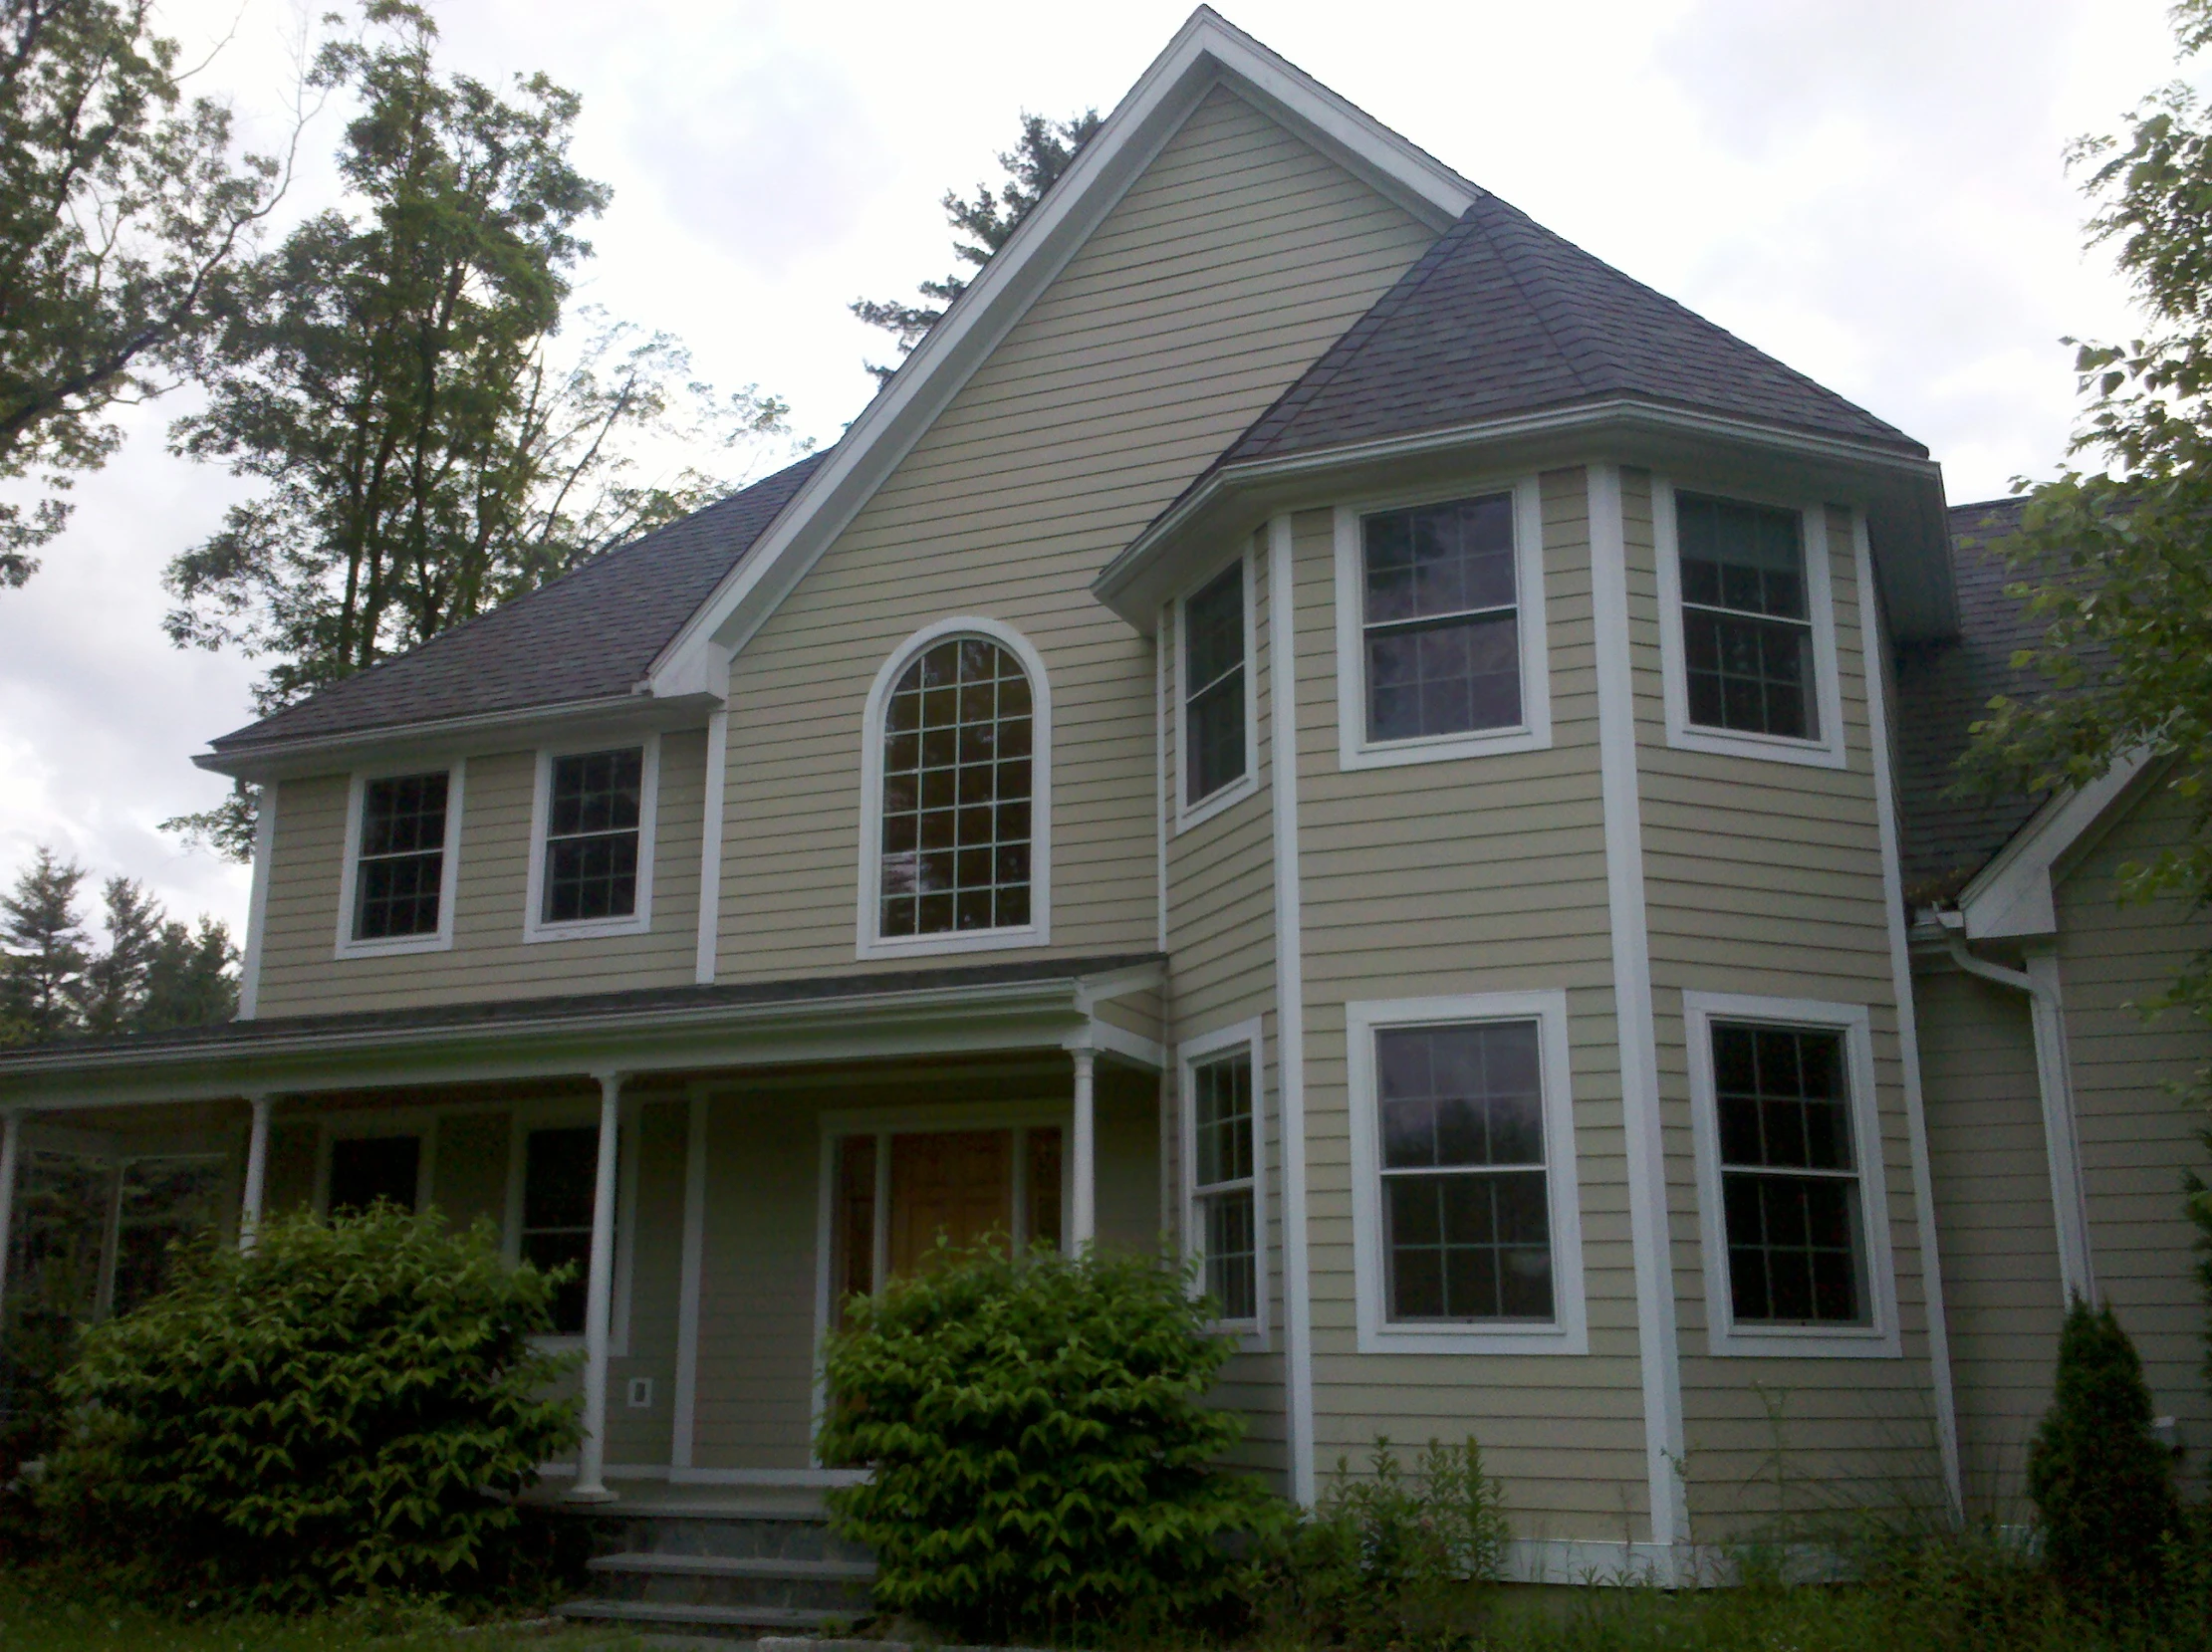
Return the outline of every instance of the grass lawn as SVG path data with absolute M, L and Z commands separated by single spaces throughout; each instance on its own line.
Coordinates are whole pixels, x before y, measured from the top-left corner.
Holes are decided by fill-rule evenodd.
M 639 1643 L 633 1636 L 601 1630 L 489 1627 L 459 1632 L 345 1615 L 309 1618 L 241 1617 L 189 1621 L 83 1598 L 34 1572 L 0 1573 L 0 1648 L 8 1652 L 636 1652 Z

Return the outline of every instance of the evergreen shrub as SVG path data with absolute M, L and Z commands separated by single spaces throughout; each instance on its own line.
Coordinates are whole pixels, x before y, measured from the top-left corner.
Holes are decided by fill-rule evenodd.
M 1209 1305 L 1193 1298 L 1189 1273 L 1151 1258 L 1088 1253 L 1076 1260 L 987 1249 L 939 1253 L 935 1266 L 849 1304 L 849 1323 L 826 1343 L 827 1414 L 818 1444 L 824 1461 L 871 1468 L 868 1482 L 829 1494 L 834 1527 L 875 1552 L 875 1605 L 968 1641 L 1122 1638 L 1149 1628 L 1198 1630 L 1238 1611 L 1253 1538 L 1282 1518 L 1281 1506 L 1253 1483 L 1215 1466 L 1243 1434 L 1242 1418 L 1206 1408 L 1205 1396 L 1233 1345 L 1207 1328 Z
M 2170 1543 L 2182 1527 L 2170 1453 L 2151 1433 L 2152 1407 L 2139 1356 L 2109 1306 L 2093 1309 L 2077 1298 L 2065 1321 L 2059 1350 L 2055 1400 L 2033 1439 L 2028 1462 L 2028 1488 L 2040 1518 L 2044 1563 L 2056 1581 L 2082 1604 L 2108 1610 L 2150 1603 L 2162 1590 Z
M 58 1382 L 66 1416 L 41 1485 L 41 1501 L 63 1541 L 128 1591 L 192 1609 L 305 1609 L 338 1599 L 377 1594 L 462 1595 L 497 1586 L 513 1556 L 520 1521 L 509 1500 L 580 1437 L 574 1401 L 547 1395 L 568 1362 L 539 1352 L 529 1338 L 550 1328 L 554 1278 L 503 1262 L 488 1222 L 455 1234 L 434 1214 L 419 1217 L 384 1206 L 327 1222 L 305 1215 L 266 1222 L 250 1252 L 209 1244 L 186 1258 L 172 1290 L 85 1333 L 77 1361 Z

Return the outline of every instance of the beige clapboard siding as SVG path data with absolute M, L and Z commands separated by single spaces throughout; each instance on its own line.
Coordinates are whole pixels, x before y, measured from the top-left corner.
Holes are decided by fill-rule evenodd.
M 817 1255 L 824 1113 L 911 1107 L 919 1114 L 950 1104 L 1068 1105 L 1071 1082 L 1064 1062 L 1057 1072 L 977 1072 L 934 1077 L 912 1070 L 869 1075 L 859 1071 L 780 1083 L 775 1077 L 715 1089 L 708 1104 L 708 1156 L 695 1434 L 695 1464 L 708 1469 L 793 1469 L 809 1465 L 816 1348 Z M 1099 1228 L 1102 1244 L 1149 1252 L 1159 1243 L 1156 1095 L 1152 1078 L 1104 1062 L 1099 1068 Z
M 1171 612 L 1160 633 L 1164 695 L 1159 758 L 1165 770 L 1168 911 L 1175 1037 L 1178 1044 L 1256 1017 L 1261 1019 L 1265 1062 L 1255 1078 L 1261 1115 L 1257 1134 L 1266 1213 L 1264 1233 L 1269 1343 L 1266 1349 L 1241 1352 L 1226 1365 L 1212 1402 L 1242 1412 L 1248 1431 L 1231 1461 L 1281 1480 L 1289 1466 L 1283 1351 L 1285 1318 L 1280 1055 L 1276 1017 L 1269 575 L 1264 531 L 1250 542 L 1255 656 L 1247 661 L 1248 685 L 1256 705 L 1256 747 L 1247 755 L 1260 785 L 1253 794 L 1184 829 L 1176 829 L 1178 779 L 1183 753 L 1177 737 L 1179 702 L 1184 689 L 1180 635 Z M 1221 572 L 1218 562 L 1188 584 L 1194 590 Z M 1174 1184 L 1180 1198 L 1180 1163 Z
M 468 759 L 459 824 L 459 871 L 452 946 L 449 950 L 373 958 L 335 957 L 350 776 L 338 775 L 280 782 L 276 840 L 261 968 L 259 1014 L 265 1017 L 682 984 L 691 980 L 695 947 L 705 736 L 701 730 L 667 733 L 661 740 L 650 930 L 642 934 L 525 943 L 523 931 L 537 757 L 533 751 L 488 754 Z
M 2188 840 L 2195 806 L 2155 785 L 2069 872 L 2058 886 L 2059 956 L 2096 1285 L 2138 1345 L 2159 1414 L 2178 1417 L 2199 1484 L 2212 1446 L 2212 1414 L 2203 1377 L 2204 1306 L 2191 1273 L 2195 1232 L 2184 1217 L 2180 1187 L 2184 1166 L 2212 1179 L 2201 1139 L 2205 1115 L 2168 1092 L 2169 1083 L 2188 1080 L 2212 1062 L 2212 1039 L 2202 1026 L 2171 1012 L 2147 1022 L 2130 1006 L 2153 1000 L 2212 940 L 2212 924 L 2178 900 L 2119 904 L 2118 869 Z
M 852 969 L 855 956 L 861 722 L 867 688 L 887 655 L 924 623 L 959 614 L 986 614 L 1022 631 L 1045 659 L 1054 706 L 1052 949 L 1065 955 L 1150 951 L 1157 943 L 1154 664 L 1151 648 L 1088 595 L 1089 581 L 1427 246 L 1431 233 L 1234 96 L 1212 93 L 733 664 L 720 972 L 730 980 Z
M 1552 750 L 1347 772 L 1339 767 L 1333 524 L 1327 511 L 1295 518 L 1302 881 L 1308 1035 L 1307 1094 L 1318 1461 L 1325 1473 L 1344 1455 L 1359 1467 L 1377 1434 L 1405 1444 L 1475 1436 L 1506 1486 L 1520 1536 L 1608 1536 L 1645 1504 L 1632 1265 L 1628 1249 L 1597 740 L 1586 490 L 1581 470 L 1542 478 L 1548 641 L 1555 732 Z M 1566 988 L 1591 1349 L 1589 1356 L 1361 1355 L 1355 1352 L 1345 1005 L 1356 999 Z
M 1919 1259 L 1864 690 L 1864 656 L 1848 515 L 1831 509 L 1827 523 L 1846 765 L 1840 770 L 1670 749 L 1666 742 L 1650 476 L 1629 470 L 1623 489 L 1647 916 L 1679 1333 L 1690 1509 L 1703 1534 L 1774 1514 L 1770 1466 L 1777 1448 L 1789 1453 L 1794 1473 L 1819 1474 L 1829 1496 L 1879 1503 L 1940 1498 Z M 1709 1355 L 1682 998 L 1687 989 L 1868 1005 L 1872 1029 L 1888 1226 L 1906 1357 L 1899 1359 L 1715 1358 Z
M 2029 1012 L 2024 996 L 1931 962 L 1914 980 L 1941 1263 L 1960 1437 L 1963 1489 L 1976 1514 L 2017 1519 L 2023 1508 L 2027 1441 L 2049 1402 L 2063 1307 L 2049 1169 Z

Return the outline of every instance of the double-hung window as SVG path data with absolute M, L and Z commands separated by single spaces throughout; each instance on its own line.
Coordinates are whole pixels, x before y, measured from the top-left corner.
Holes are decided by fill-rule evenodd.
M 563 935 L 621 933 L 644 929 L 649 924 L 654 801 L 657 775 L 658 738 L 649 736 L 639 744 L 581 752 L 541 754 L 535 851 L 527 938 L 550 939 Z
M 1665 608 L 1667 710 L 1670 741 L 1677 746 L 1836 766 L 1843 761 L 1824 508 L 1798 509 L 1676 489 L 1655 481 L 1661 591 Z
M 1879 1230 L 1869 1219 L 1878 1206 L 1878 1154 L 1870 1119 L 1864 1011 L 1845 1007 L 1723 999 L 1685 994 L 1693 1053 L 1693 1088 L 1706 1219 L 1707 1269 L 1716 1351 L 1750 1351 L 1763 1341 L 1776 1352 L 1841 1336 L 1841 1351 L 1882 1351 L 1864 1344 L 1893 1322 Z
M 1440 502 L 1336 513 L 1341 756 L 1346 768 L 1544 748 L 1550 741 L 1549 689 L 1546 676 L 1540 505 L 1535 482 Z
M 585 1329 L 589 1264 L 597 1180 L 599 1128 L 590 1124 L 532 1129 L 525 1134 L 519 1256 L 545 1272 L 568 1266 L 574 1275 L 555 1292 L 552 1328 L 557 1335 L 581 1335 Z
M 1564 994 L 1542 993 L 1347 1007 L 1352 1072 L 1355 1245 L 1358 1267 L 1361 1346 L 1371 1351 L 1468 1348 L 1581 1351 L 1584 1334 L 1571 1119 L 1566 1091 Z
M 450 833 L 460 805 L 460 767 L 449 770 L 400 775 L 355 778 L 351 808 L 351 853 L 346 868 L 339 946 L 341 955 L 419 950 L 449 943 L 454 866 Z
M 1186 813 L 1228 792 L 1251 774 L 1246 565 L 1241 557 L 1181 603 L 1182 801 Z
M 1209 1054 L 1186 1059 L 1186 1092 L 1189 1111 L 1190 1201 L 1193 1243 L 1201 1261 L 1203 1289 L 1217 1306 L 1222 1323 L 1258 1329 L 1262 1322 L 1261 1233 L 1254 1029 L 1239 1028 L 1230 1035 L 1234 1042 Z

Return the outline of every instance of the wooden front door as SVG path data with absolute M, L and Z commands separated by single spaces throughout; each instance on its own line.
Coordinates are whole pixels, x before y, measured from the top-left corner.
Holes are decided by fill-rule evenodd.
M 927 1262 L 941 1233 L 955 1249 L 973 1246 L 990 1233 L 1012 1234 L 1012 1132 L 997 1130 L 900 1133 L 890 1138 L 889 1230 L 886 1260 L 890 1274 L 909 1275 Z

